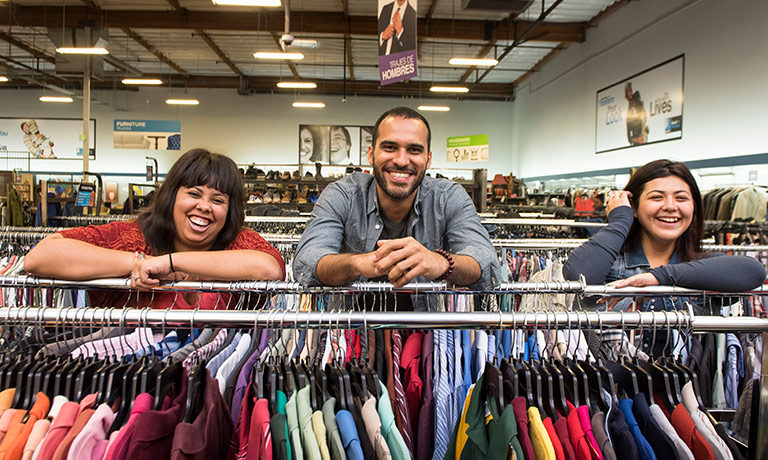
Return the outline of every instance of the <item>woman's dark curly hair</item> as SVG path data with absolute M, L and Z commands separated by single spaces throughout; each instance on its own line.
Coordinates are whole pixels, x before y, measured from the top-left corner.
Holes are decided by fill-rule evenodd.
M 138 218 L 140 228 L 154 256 L 173 252 L 176 232 L 173 216 L 173 211 L 177 193 L 180 187 L 207 186 L 227 195 L 229 199 L 228 213 L 224 226 L 217 236 L 210 250 L 223 250 L 234 241 L 244 224 L 244 189 L 243 178 L 234 161 L 224 155 L 210 152 L 204 149 L 192 149 L 182 155 L 171 168 L 149 207 L 142 211 Z

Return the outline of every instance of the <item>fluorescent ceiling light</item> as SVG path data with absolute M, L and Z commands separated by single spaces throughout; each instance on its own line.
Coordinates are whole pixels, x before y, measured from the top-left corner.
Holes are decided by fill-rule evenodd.
M 198 105 L 200 102 L 196 99 L 167 99 L 165 104 L 174 105 Z
M 461 86 L 431 86 L 430 91 L 434 92 L 457 93 L 465 93 L 469 92 L 469 88 Z
M 141 78 L 126 78 L 122 80 L 122 84 L 129 85 L 159 85 L 163 83 L 161 79 Z
M 296 108 L 324 108 L 325 104 L 321 102 L 294 102 L 293 101 L 292 106 Z
M 281 0 L 212 0 L 212 3 L 216 5 L 237 6 L 246 6 L 269 7 L 277 7 L 281 6 Z
M 10 80 L 7 77 L 3 76 L 0 75 L 0 82 L 6 82 Z
M 313 89 L 317 87 L 317 84 L 313 82 L 300 82 L 282 81 L 277 83 L 277 87 L 282 88 L 306 89 Z
M 103 55 L 110 54 L 108 50 L 102 47 L 62 47 L 56 49 L 56 52 L 62 54 L 80 54 L 99 55 Z
M 300 60 L 304 59 L 304 55 L 299 52 L 255 52 L 253 56 L 257 59 L 285 60 Z
M 438 111 L 445 112 L 450 111 L 450 107 L 446 106 L 437 106 L 425 105 L 421 105 L 416 109 L 423 111 Z
M 296 39 L 291 43 L 290 47 L 304 48 L 316 48 L 318 43 L 317 40 L 313 39 Z
M 467 58 L 454 58 L 449 59 L 449 64 L 453 65 L 466 66 L 495 66 L 499 63 L 497 59 L 489 59 Z
M 52 102 L 69 103 L 73 102 L 73 98 L 66 96 L 41 96 L 40 95 L 39 100 L 43 102 Z

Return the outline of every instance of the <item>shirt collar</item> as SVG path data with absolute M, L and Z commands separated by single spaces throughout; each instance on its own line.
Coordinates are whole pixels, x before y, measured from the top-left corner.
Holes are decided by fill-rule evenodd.
M 625 260 L 626 268 L 630 269 L 643 267 L 647 268 L 651 267 L 644 252 L 641 244 L 637 243 L 630 248 L 625 254 Z M 670 259 L 669 264 L 676 264 L 682 262 L 677 251 L 675 251 Z
M 378 198 L 377 181 L 375 179 L 370 182 L 368 193 L 367 213 L 369 214 L 376 212 L 381 215 Z M 423 180 L 417 189 L 412 211 L 414 216 L 418 218 L 421 216 L 421 203 L 423 196 L 421 192 L 425 182 Z

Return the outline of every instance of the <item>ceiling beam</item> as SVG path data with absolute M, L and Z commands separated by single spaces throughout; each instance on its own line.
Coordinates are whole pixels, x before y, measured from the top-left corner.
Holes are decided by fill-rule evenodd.
M 229 58 L 216 44 L 210 36 L 206 32 L 201 29 L 196 29 L 195 31 L 201 38 L 232 71 L 237 75 L 241 77 L 245 77 L 245 75 Z
M 341 95 L 346 85 L 346 96 L 414 97 L 429 99 L 435 98 L 443 100 L 447 97 L 443 94 L 430 93 L 429 88 L 432 82 L 419 82 L 415 81 L 396 83 L 380 87 L 378 81 L 364 81 L 323 80 L 314 80 L 318 85 L 317 90 L 301 91 L 301 94 Z M 184 88 L 205 88 L 236 89 L 241 86 L 241 78 L 234 76 L 199 75 L 192 75 L 188 78 L 184 78 L 179 75 L 151 74 L 144 74 L 149 78 L 153 77 L 162 78 L 165 86 Z M 481 83 L 470 93 L 462 96 L 462 100 L 485 100 L 508 101 L 512 99 L 513 89 L 512 84 L 504 83 Z M 279 79 L 275 77 L 251 77 L 245 79 L 250 89 L 257 93 L 282 94 L 294 94 L 293 90 L 280 90 L 276 88 L 276 83 Z M 121 76 L 106 76 L 102 82 L 93 82 L 93 89 L 124 90 L 119 83 Z M 74 82 L 70 86 L 76 89 L 78 83 Z M 24 87 L 36 87 L 31 83 Z M 14 85 L 14 89 L 19 87 Z
M 295 79 L 300 79 L 298 71 L 296 67 L 292 62 L 288 61 L 283 61 L 287 66 Z M 271 34 L 276 44 L 279 51 L 283 51 L 283 43 L 281 37 L 278 33 L 273 31 Z M 281 60 L 281 64 L 283 63 Z
M 43 51 L 28 44 L 12 36 L 4 31 L 0 30 L 0 39 L 1 39 L 14 46 L 25 51 L 35 57 L 43 60 L 50 63 L 55 63 L 55 57 L 48 54 Z
M 0 7 L 0 17 L 8 17 L 11 25 L 30 27 L 57 27 L 78 25 L 87 17 L 100 27 L 166 29 L 193 29 L 243 31 L 266 31 L 282 33 L 284 20 L 283 12 L 263 12 L 189 11 L 154 11 L 98 10 L 94 8 L 74 6 L 22 6 L 14 5 L 13 14 L 5 10 L 6 6 Z M 528 29 L 534 23 L 530 21 L 502 21 L 498 23 L 480 20 L 430 19 L 426 28 L 426 20 L 421 18 L 418 24 L 419 38 L 464 40 L 469 41 L 516 40 L 516 34 Z M 377 18 L 373 16 L 350 16 L 345 20 L 344 13 L 295 11 L 292 14 L 292 32 L 302 34 L 328 34 L 337 35 L 349 27 L 349 33 L 354 36 L 377 36 Z M 532 41 L 567 43 L 578 43 L 583 41 L 587 23 L 553 23 L 543 22 L 536 26 L 537 35 Z
M 191 75 L 187 71 L 183 69 L 157 49 L 156 47 L 152 45 L 135 32 L 129 28 L 125 27 L 120 29 L 127 35 L 141 45 L 148 51 L 157 57 L 161 61 L 186 78 L 187 78 Z
M 587 22 L 588 27 L 592 27 L 597 26 L 597 24 L 615 12 L 620 8 L 628 3 L 631 0 L 616 0 L 615 2 L 605 8 Z

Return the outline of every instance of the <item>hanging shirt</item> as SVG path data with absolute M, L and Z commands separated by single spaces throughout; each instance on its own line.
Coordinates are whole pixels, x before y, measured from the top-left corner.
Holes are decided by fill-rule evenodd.
M 345 450 L 346 456 L 348 460 L 365 460 L 359 439 L 358 434 L 352 414 L 346 410 L 341 410 L 336 413 L 336 420 Z
M 46 418 L 36 421 L 28 437 L 24 447 L 21 459 L 24 460 L 29 460 L 33 458 L 34 453 L 44 438 L 51 426 L 51 421 Z
M 738 405 L 738 387 L 740 379 L 744 377 L 744 371 L 742 347 L 737 337 L 733 334 L 726 334 L 727 350 L 727 361 L 725 381 L 725 393 L 726 407 L 730 409 L 735 409 Z
M 699 410 L 695 394 L 693 390 L 692 384 L 689 380 L 683 387 L 681 391 L 684 405 L 691 417 L 700 433 L 703 435 L 707 442 L 711 447 L 716 460 L 734 460 L 724 441 L 719 436 L 706 415 Z
M 663 459 L 680 460 L 673 442 L 659 426 L 651 416 L 650 407 L 649 407 L 644 394 L 640 393 L 633 398 L 633 403 L 632 410 L 639 428 L 652 447 L 657 457 Z
M 115 460 L 125 458 L 129 443 L 134 432 L 139 415 L 152 409 L 154 402 L 154 397 L 148 393 L 142 393 L 137 396 L 134 402 L 127 422 L 120 430 L 116 432 L 115 439 L 110 445 L 105 453 L 105 460 Z
M 577 460 L 571 441 L 567 425 L 567 421 L 566 417 L 562 416 L 554 423 L 554 427 L 558 437 L 562 445 L 565 460 Z
M 429 330 L 425 335 L 422 342 L 422 358 L 420 366 L 420 374 L 423 378 L 423 386 L 421 402 L 418 417 L 416 460 L 431 460 L 434 449 L 435 432 L 434 429 L 434 374 L 434 331 Z M 468 383 L 465 379 L 464 384 L 468 390 Z M 385 419 L 380 415 L 383 425 Z M 462 335 L 462 346 L 464 347 L 464 340 Z M 466 366 L 462 371 L 468 372 Z M 388 441 L 391 453 L 392 448 Z M 466 393 L 462 388 L 462 394 Z
M 276 405 L 277 413 L 272 415 L 270 422 L 270 431 L 272 435 L 272 439 L 274 455 L 278 460 L 290 460 L 292 457 L 292 447 L 289 441 L 289 433 L 287 424 L 286 411 L 287 395 L 282 391 L 276 390 Z
M 66 460 L 90 460 L 95 447 L 99 441 L 106 440 L 109 429 L 116 417 L 111 407 L 105 404 L 99 405 L 82 430 L 73 441 Z
M 585 437 L 590 447 L 590 453 L 593 459 L 603 460 L 603 456 L 602 453 L 598 447 L 597 442 L 592 431 L 591 421 L 589 417 L 589 409 L 585 404 L 577 408 L 577 413 L 581 426 L 584 431 Z
M 653 418 L 659 426 L 670 438 L 673 442 L 678 453 L 678 457 L 682 460 L 694 460 L 694 456 L 690 449 L 680 437 L 670 422 L 664 414 L 659 406 L 653 403 L 650 407 L 650 411 Z
M 389 449 L 393 460 L 406 460 L 410 458 L 410 454 L 400 432 L 396 428 L 394 415 L 392 411 L 392 408 L 385 385 L 379 380 L 380 391 L 380 395 L 377 407 L 377 410 L 382 427 L 381 431 Z
M 529 427 L 530 425 L 529 432 L 536 459 L 549 460 L 555 460 L 556 457 L 553 445 L 543 424 L 541 418 L 538 408 L 534 407 L 528 407 Z
M 616 455 L 606 430 L 606 418 L 604 412 L 598 411 L 592 416 L 591 420 L 592 432 L 597 443 L 598 450 L 601 452 L 605 460 L 616 460 Z
M 294 460 L 304 460 L 300 430 L 299 426 L 297 408 L 297 394 L 295 391 L 288 400 L 286 404 L 286 416 L 289 434 L 289 439 L 295 458 Z
M 619 407 L 624 416 L 626 422 L 636 442 L 641 460 L 656 460 L 656 456 L 653 450 L 639 428 L 632 412 L 633 401 L 629 399 L 621 399 L 619 402 Z
M 714 460 L 715 457 L 711 447 L 697 428 L 693 420 L 682 403 L 676 406 L 671 415 L 670 421 L 676 431 L 682 440 L 689 448 L 697 460 Z
M 171 460 L 221 458 L 226 455 L 233 431 L 233 427 L 227 406 L 220 394 L 216 381 L 206 373 L 202 400 L 202 407 L 192 423 L 180 423 L 176 426 L 173 436 Z
M 346 459 L 346 456 L 339 431 L 334 412 L 335 408 L 336 400 L 334 397 L 330 397 L 324 402 L 322 410 L 324 423 L 326 430 L 326 437 L 330 453 L 332 459 Z
M 370 441 L 374 448 L 376 455 L 376 459 L 381 460 L 388 460 L 392 458 L 389 448 L 382 434 L 382 428 L 380 419 L 377 411 L 375 398 L 369 397 L 364 404 L 361 412 Z
M 38 460 L 50 460 L 59 444 L 66 434 L 74 422 L 80 407 L 78 403 L 74 402 L 65 402 L 61 408 L 57 417 L 53 420 L 52 425 L 41 444 L 38 456 Z
M 618 400 L 614 398 L 611 403 L 611 408 L 607 416 L 608 426 L 608 432 L 614 447 L 614 452 L 622 452 L 622 458 L 633 459 L 640 459 L 639 451 L 634 437 L 619 406 Z
M 173 447 L 174 433 L 177 425 L 181 422 L 184 412 L 186 401 L 188 376 L 183 372 L 179 391 L 171 400 L 167 408 L 158 411 L 154 410 L 149 410 L 139 414 L 136 420 L 134 431 L 131 437 L 125 458 L 169 458 Z
M 309 460 L 321 460 L 321 456 L 317 439 L 312 428 L 312 409 L 310 405 L 310 389 L 308 385 L 296 392 L 297 396 L 296 403 L 298 420 L 301 437 L 301 446 L 303 446 L 304 457 Z
M 535 456 L 529 435 L 528 422 L 528 418 L 526 408 L 526 399 L 524 396 L 520 396 L 510 401 L 513 407 L 518 429 L 518 435 L 525 460 L 535 460 Z
M 312 426 L 320 451 L 321 458 L 324 460 L 330 460 L 330 454 L 326 440 L 326 432 L 322 414 L 323 413 L 319 410 L 313 412 L 312 417 Z
M 551 417 L 547 417 L 542 420 L 542 423 L 545 428 L 550 441 L 552 444 L 554 451 L 556 460 L 565 460 L 564 452 L 562 446 L 562 444 L 557 436 Z
M 247 454 L 246 459 L 251 460 L 263 459 L 264 460 L 272 460 L 272 453 L 273 455 L 271 433 L 269 424 L 270 416 L 268 407 L 269 403 L 266 399 L 262 398 L 256 400 L 251 413 L 251 417 L 248 430 Z
M 32 431 L 35 423 L 47 415 L 50 404 L 49 398 L 43 392 L 38 392 L 34 404 L 28 411 L 20 410 L 15 412 L 2 443 L 0 443 L 0 458 L 16 459 L 20 459 L 23 453 L 26 442 L 29 435 Z

